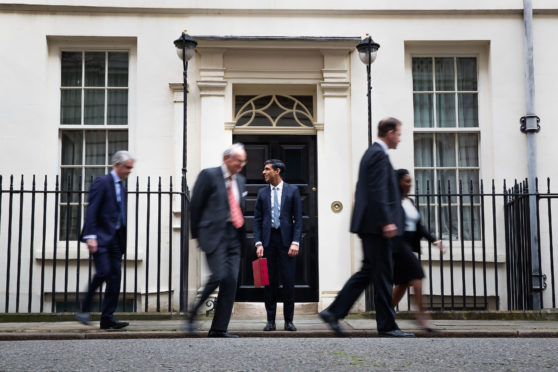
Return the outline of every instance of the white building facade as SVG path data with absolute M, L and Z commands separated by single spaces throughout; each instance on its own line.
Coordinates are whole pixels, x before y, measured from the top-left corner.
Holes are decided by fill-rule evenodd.
M 114 1 L 109 5 L 94 0 L 0 1 L 0 67 L 0 150 L 2 183 L 0 233 L 0 309 L 15 312 L 17 300 L 24 311 L 38 312 L 42 297 L 47 311 L 66 287 L 86 289 L 83 274 L 88 268 L 87 251 L 75 241 L 76 229 L 66 232 L 67 215 L 76 226 L 83 214 L 84 195 L 58 200 L 58 220 L 47 218 L 45 231 L 57 231 L 41 245 L 40 231 L 32 242 L 29 209 L 17 209 L 20 196 L 15 196 L 13 216 L 7 217 L 11 174 L 18 189 L 22 174 L 29 188 L 34 174 L 40 189 L 45 176 L 71 180 L 71 187 L 87 190 L 91 178 L 110 170 L 110 154 L 125 147 L 139 158 L 128 188 L 134 191 L 135 175 L 144 190 L 149 176 L 154 190 L 160 177 L 165 191 L 172 176 L 174 189 L 179 191 L 183 151 L 183 72 L 173 44 L 184 29 L 199 43 L 188 70 L 187 183 L 191 189 L 200 170 L 220 164 L 223 148 L 239 140 L 248 148 L 247 174 L 253 196 L 264 181 L 258 176 L 267 157 L 282 157 L 287 163 L 287 180 L 300 186 L 305 205 L 305 235 L 297 268 L 298 302 L 311 303 L 315 311 L 328 306 L 350 275 L 360 268 L 360 240 L 348 231 L 360 158 L 368 145 L 367 74 L 355 48 L 367 32 L 381 45 L 371 69 L 373 138 L 378 120 L 391 115 L 403 121 L 402 142 L 390 155 L 395 168 L 408 168 L 417 181 L 420 191 L 455 192 L 460 180 L 466 185 L 484 180 L 489 193 L 492 179 L 501 194 L 503 181 L 521 180 L 528 176 L 526 135 L 520 131 L 519 119 L 526 114 L 526 98 L 523 5 L 522 0 L 406 1 L 246 1 L 236 4 L 225 1 Z M 432 230 L 452 243 L 452 295 L 486 294 L 488 309 L 507 309 L 506 260 L 502 197 L 482 205 L 479 197 L 464 202 L 432 199 Z M 129 244 L 127 292 L 138 291 L 134 306 L 141 310 L 155 311 L 155 293 L 162 292 L 163 309 L 178 310 L 180 223 L 179 195 L 175 195 L 162 207 L 164 235 L 157 236 L 157 224 L 150 226 L 142 203 L 137 250 Z M 558 4 L 551 0 L 533 0 L 533 19 L 536 113 L 541 119 L 536 151 L 537 175 L 543 179 L 558 179 L 556 140 L 558 116 L 556 98 L 558 50 L 551 35 L 558 35 Z M 431 270 L 428 265 L 428 248 L 425 244 L 422 256 L 436 309 L 441 301 L 449 301 L 450 272 L 447 252 L 441 272 L 438 254 L 433 252 Z M 190 303 L 208 274 L 195 243 L 190 242 L 187 289 Z M 238 302 L 258 302 L 261 296 L 242 274 Z M 479 226 L 483 207 L 488 221 L 495 212 L 500 232 Z M 47 277 L 57 270 L 58 284 L 47 283 L 41 291 L 38 277 L 41 267 Z M 146 277 L 146 271 L 161 273 L 161 282 Z M 543 241 L 541 257 L 547 257 L 551 241 Z M 552 258 L 543 260 L 543 272 L 549 273 Z M 76 267 L 81 267 L 82 280 L 76 284 Z M 549 290 L 543 291 L 546 305 L 551 306 Z M 64 273 L 64 259 L 70 261 L 69 276 Z M 543 234 L 553 226 L 542 220 Z M 157 258 L 156 245 L 162 246 L 163 255 Z M 481 271 L 483 254 L 489 267 Z M 35 272 L 34 280 L 27 275 L 26 267 Z M 130 200 L 129 220 L 136 204 Z M 364 299 L 354 309 L 364 310 Z M 139 279 L 132 279 L 136 264 Z M 53 267 L 54 258 L 63 260 Z

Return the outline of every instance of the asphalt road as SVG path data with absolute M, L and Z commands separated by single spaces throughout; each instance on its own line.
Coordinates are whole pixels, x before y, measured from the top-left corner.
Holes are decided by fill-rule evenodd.
M 499 338 L 489 339 L 408 339 L 402 340 L 371 338 L 292 338 L 245 338 L 228 340 L 218 339 L 196 338 L 188 339 L 87 340 L 59 341 L 28 341 L 0 342 L 0 371 L 275 371 L 332 371 L 361 370 L 384 371 L 388 370 L 431 371 L 552 371 L 558 370 L 558 339 Z

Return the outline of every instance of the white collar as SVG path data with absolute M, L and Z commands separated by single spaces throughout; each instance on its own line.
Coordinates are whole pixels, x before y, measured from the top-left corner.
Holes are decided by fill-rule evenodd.
M 379 138 L 374 141 L 374 142 L 379 144 L 382 148 L 387 155 L 388 153 L 388 149 L 389 149 L 386 143 L 380 138 Z
M 270 187 L 272 191 L 275 187 L 277 187 L 278 191 L 281 190 L 282 190 L 283 186 L 283 181 L 281 181 L 277 186 L 273 186 L 270 182 Z
M 221 165 L 221 169 L 223 174 L 224 179 L 228 179 L 230 177 L 234 179 L 235 178 L 234 175 L 231 175 L 228 169 L 224 163 Z

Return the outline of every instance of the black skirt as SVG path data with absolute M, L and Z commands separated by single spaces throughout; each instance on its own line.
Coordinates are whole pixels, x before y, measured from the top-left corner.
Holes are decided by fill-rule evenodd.
M 425 275 L 419 260 L 409 244 L 401 238 L 401 244 L 394 248 L 393 254 L 394 276 L 394 284 L 406 284 L 411 281 L 424 278 Z

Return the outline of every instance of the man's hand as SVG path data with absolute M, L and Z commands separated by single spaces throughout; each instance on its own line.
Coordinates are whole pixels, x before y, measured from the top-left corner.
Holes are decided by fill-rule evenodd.
M 299 252 L 299 246 L 295 244 L 292 244 L 289 249 L 288 254 L 291 257 L 297 256 Z
M 258 258 L 262 258 L 263 257 L 264 249 L 263 245 L 258 245 L 256 249 L 256 253 Z
M 396 236 L 397 234 L 397 226 L 394 224 L 390 224 L 382 226 L 382 230 L 384 238 L 392 238 Z
M 90 252 L 90 253 L 94 253 L 97 251 L 98 247 L 98 243 L 96 239 L 92 238 L 88 239 L 87 238 L 86 243 L 88 248 Z
M 438 240 L 434 242 L 433 241 L 433 245 L 439 248 L 441 254 L 443 255 L 445 252 L 445 248 L 442 243 L 442 240 Z

